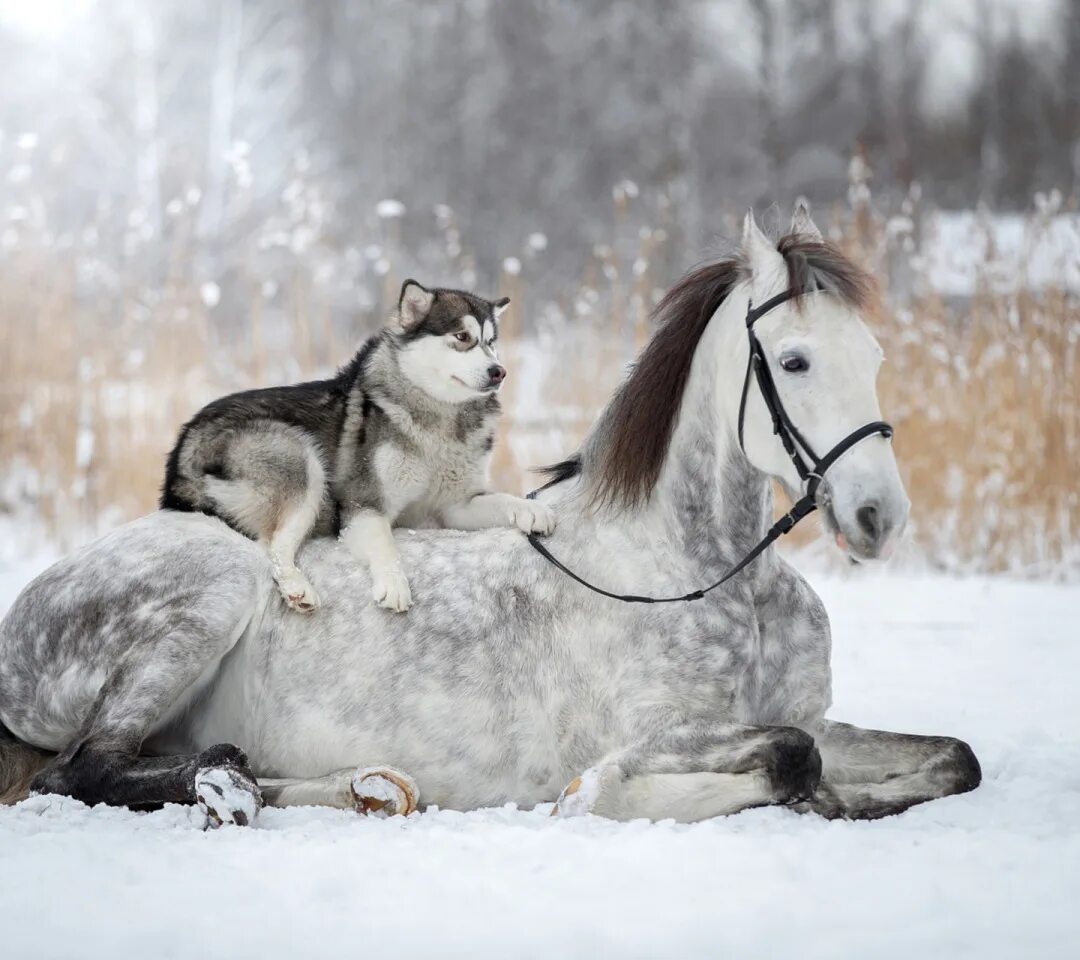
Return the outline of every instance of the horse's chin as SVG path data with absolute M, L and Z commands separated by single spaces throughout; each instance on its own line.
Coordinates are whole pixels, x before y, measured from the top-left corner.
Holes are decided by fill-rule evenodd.
M 895 537 L 887 540 L 880 551 L 876 550 L 869 551 L 862 548 L 858 540 L 854 540 L 846 534 L 837 519 L 831 505 L 823 505 L 820 509 L 823 519 L 823 524 L 831 540 L 840 551 L 852 561 L 856 563 L 877 563 L 887 561 L 894 551 Z

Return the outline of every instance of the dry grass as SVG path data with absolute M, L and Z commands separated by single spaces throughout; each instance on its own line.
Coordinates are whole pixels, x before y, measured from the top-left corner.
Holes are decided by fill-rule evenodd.
M 210 397 L 246 387 L 322 373 L 344 359 L 354 344 L 341 335 L 301 270 L 284 284 L 272 317 L 254 287 L 243 322 L 204 305 L 195 284 L 174 278 L 151 300 L 133 290 L 114 289 L 108 296 L 87 296 L 78 285 L 76 256 L 28 242 L 4 254 L 0 285 L 0 509 L 37 517 L 61 548 L 153 508 L 166 454 L 180 423 Z M 1080 525 L 1080 501 L 1074 472 L 1080 460 L 1080 306 L 1062 290 L 997 295 L 984 291 L 956 306 L 929 295 L 898 302 L 886 288 L 888 306 L 875 327 L 889 357 L 881 380 L 882 409 L 898 428 L 896 444 L 913 502 L 916 540 L 930 560 L 950 569 L 1045 573 L 1076 568 Z M 573 451 L 648 332 L 647 309 L 672 278 L 655 276 L 665 238 L 663 230 L 642 230 L 621 256 L 599 249 L 557 314 L 524 317 L 516 305 L 505 321 L 502 344 L 512 374 L 504 396 L 508 412 L 494 467 L 497 483 L 511 490 L 530 486 L 528 468 Z M 883 222 L 865 209 L 840 213 L 836 228 L 852 253 L 883 275 L 890 249 Z M 505 273 L 501 287 L 518 305 L 538 301 L 526 270 Z M 392 269 L 378 281 L 388 290 L 399 280 Z
M 1039 296 L 1024 292 L 1014 297 L 979 294 L 960 316 L 952 315 L 939 300 L 916 300 L 909 314 L 893 312 L 883 320 L 879 335 L 890 359 L 882 374 L 881 402 L 898 427 L 895 443 L 914 504 L 915 534 L 932 558 L 953 569 L 1046 573 L 1077 562 L 1080 545 L 1080 495 L 1075 470 L 1080 461 L 1080 309 L 1059 290 Z

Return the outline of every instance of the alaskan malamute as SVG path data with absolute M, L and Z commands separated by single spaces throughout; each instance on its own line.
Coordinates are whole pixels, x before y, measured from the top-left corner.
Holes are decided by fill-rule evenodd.
M 530 532 L 549 533 L 555 523 L 549 510 L 541 504 L 504 493 L 487 493 L 487 469 L 500 407 L 496 394 L 506 374 L 495 353 L 498 319 L 509 300 L 491 302 L 462 291 L 426 288 L 410 279 L 403 284 L 397 309 L 385 329 L 369 340 L 334 379 L 238 393 L 207 404 L 183 428 L 168 460 L 160 507 L 203 512 L 220 517 L 237 530 L 267 545 L 280 591 L 289 607 L 307 613 L 319 604 L 315 590 L 295 565 L 295 554 L 307 536 L 339 533 L 352 554 L 369 565 L 375 601 L 390 610 L 406 611 L 412 596 L 390 528 L 395 525 L 472 529 L 508 525 Z

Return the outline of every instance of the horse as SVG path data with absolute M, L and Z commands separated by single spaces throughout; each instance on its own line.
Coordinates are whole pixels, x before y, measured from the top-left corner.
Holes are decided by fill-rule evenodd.
M 774 479 L 807 511 L 819 507 L 828 533 L 857 561 L 885 557 L 902 532 L 910 509 L 874 386 L 883 353 L 866 325 L 874 294 L 872 278 L 825 239 L 802 207 L 785 237 L 772 242 L 748 213 L 736 252 L 693 269 L 661 300 L 655 332 L 575 456 L 553 468 L 539 498 L 558 513 L 558 530 L 540 546 L 518 531 L 398 530 L 399 551 L 414 577 L 415 606 L 403 617 L 371 604 L 369 574 L 332 538 L 304 547 L 302 563 L 326 604 L 314 618 L 290 614 L 278 598 L 265 550 L 212 517 L 161 511 L 120 527 L 55 564 L 24 589 L 0 625 L 0 790 L 11 802 L 30 791 L 139 808 L 199 802 L 214 824 L 250 822 L 263 804 L 327 804 L 388 815 L 430 806 L 463 810 L 498 804 L 553 804 L 553 814 L 696 821 L 773 803 L 832 818 L 874 819 L 977 786 L 982 774 L 972 749 L 960 739 L 868 730 L 825 717 L 831 702 L 829 619 L 819 597 L 768 540 L 799 517 L 771 529 Z M 757 549 L 757 555 L 715 589 L 700 589 Z

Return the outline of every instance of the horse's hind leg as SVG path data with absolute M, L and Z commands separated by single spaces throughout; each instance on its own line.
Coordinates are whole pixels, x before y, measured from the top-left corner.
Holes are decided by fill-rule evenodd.
M 165 803 L 198 804 L 215 826 L 224 823 L 248 825 L 263 803 L 243 751 L 230 744 L 218 744 L 196 755 L 150 757 L 134 755 L 119 743 L 90 739 L 82 741 L 74 751 L 63 754 L 30 782 L 31 793 L 54 793 L 71 796 L 90 804 L 102 803 L 140 808 L 155 808 Z
M 265 801 L 269 806 L 329 806 L 384 817 L 398 814 L 407 815 L 415 811 L 419 801 L 419 791 L 415 782 L 406 774 L 388 767 L 345 768 L 323 777 L 302 779 L 282 778 L 259 778 L 258 783 Z
M 252 604 L 250 584 L 232 584 L 225 577 L 203 595 L 178 597 L 185 607 L 126 615 L 115 628 L 139 637 L 130 642 L 107 677 L 74 739 L 31 782 L 31 792 L 64 794 L 86 802 L 141 807 L 170 803 L 200 803 L 213 822 L 249 823 L 261 805 L 260 793 L 243 752 L 231 744 L 219 744 L 200 753 L 183 756 L 139 756 L 143 741 L 189 701 L 216 672 L 219 661 L 244 631 Z

